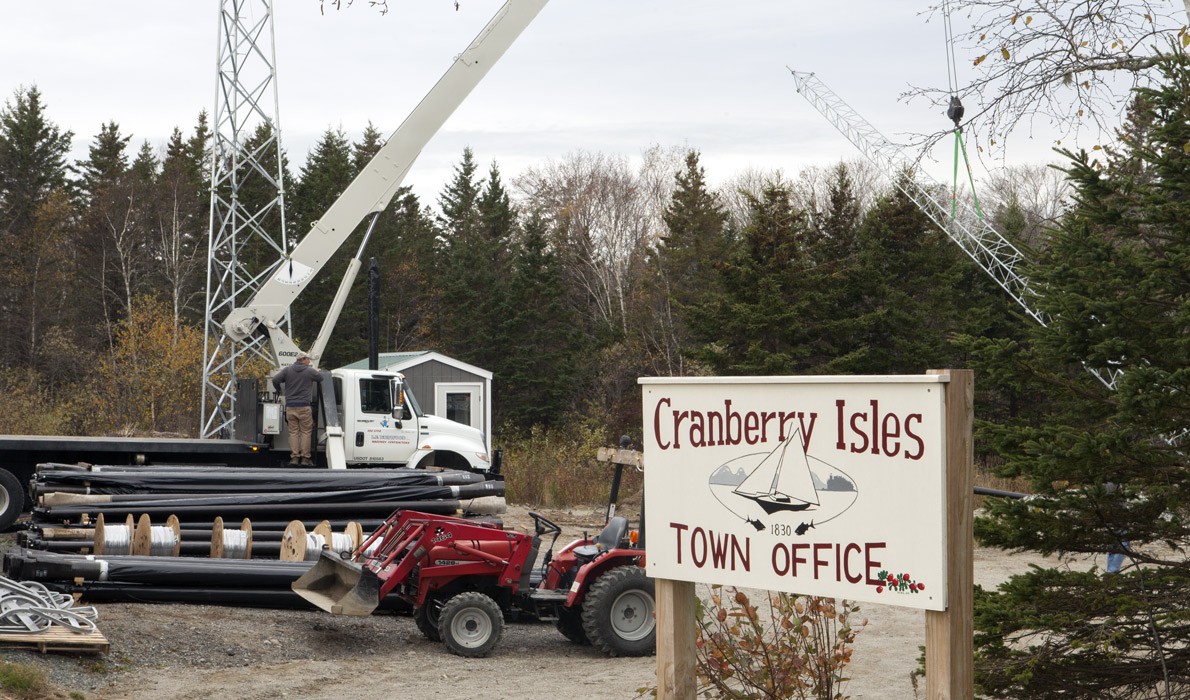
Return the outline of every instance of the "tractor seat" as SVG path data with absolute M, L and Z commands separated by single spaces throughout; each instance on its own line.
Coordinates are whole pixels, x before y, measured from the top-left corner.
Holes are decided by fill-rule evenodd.
M 596 537 L 592 544 L 576 547 L 573 551 L 578 559 L 592 559 L 603 552 L 617 547 L 627 534 L 628 526 L 628 520 L 620 515 L 612 518 L 608 524 Z

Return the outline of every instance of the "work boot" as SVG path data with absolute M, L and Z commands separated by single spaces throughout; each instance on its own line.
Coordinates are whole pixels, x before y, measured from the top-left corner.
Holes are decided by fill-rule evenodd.
M 315 466 L 315 465 L 312 459 L 308 457 L 303 457 L 300 461 L 300 466 L 307 467 L 311 467 Z

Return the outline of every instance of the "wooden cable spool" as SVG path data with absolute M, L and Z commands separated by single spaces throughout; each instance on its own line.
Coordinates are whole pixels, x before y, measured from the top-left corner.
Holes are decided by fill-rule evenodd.
M 238 551 L 239 547 L 231 544 L 231 538 L 224 535 L 233 531 L 225 529 L 223 518 L 217 515 L 212 528 L 210 557 L 214 559 L 229 558 L 235 558 L 250 559 L 252 546 L 252 526 L 249 518 L 243 518 L 239 531 L 244 533 L 244 541 L 242 551 Z
M 143 556 L 171 556 L 176 557 L 180 555 L 181 542 L 180 523 L 177 517 L 171 514 L 168 518 L 166 526 L 159 528 L 155 531 L 147 514 L 142 514 L 137 522 L 132 541 L 132 554 Z M 169 551 L 162 551 L 161 547 L 163 543 L 168 547 Z M 154 542 L 154 533 L 158 535 L 157 542 Z M 168 535 L 172 531 L 172 538 Z
M 333 546 L 335 537 L 328 521 L 323 521 L 311 532 L 307 532 L 304 525 L 301 521 L 295 520 L 288 525 L 283 533 L 280 550 L 280 560 L 285 561 L 312 561 L 317 559 L 323 547 Z M 361 537 L 363 530 L 356 525 Z M 348 537 L 353 537 L 349 532 Z
M 127 514 L 125 524 L 109 526 L 105 525 L 104 513 L 99 513 L 93 535 L 93 550 L 96 555 L 127 555 L 131 554 L 134 526 L 133 515 Z M 111 544 L 107 541 L 109 535 L 113 535 L 113 540 L 119 539 L 126 542 L 127 546 Z M 127 537 L 116 537 L 115 529 L 122 527 L 127 534 Z M 112 533 L 107 529 L 112 527 Z

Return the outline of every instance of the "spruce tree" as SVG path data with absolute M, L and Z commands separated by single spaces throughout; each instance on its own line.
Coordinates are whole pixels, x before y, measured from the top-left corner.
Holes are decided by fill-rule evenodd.
M 132 135 L 121 135 L 118 123 L 110 121 L 102 125 L 89 150 L 89 158 L 78 164 L 82 194 L 88 199 L 93 199 L 98 196 L 103 188 L 115 185 L 129 171 L 129 161 L 126 149 Z
M 512 262 L 506 301 L 507 314 L 495 319 L 504 344 L 499 348 L 505 357 L 500 364 L 494 408 L 498 425 L 508 425 L 525 430 L 535 425 L 552 426 L 565 419 L 575 405 L 576 381 L 584 350 L 583 339 L 577 315 L 558 291 L 562 287 L 564 275 L 559 258 L 550 248 L 547 222 L 536 212 L 528 216 Z
M 663 217 L 666 228 L 658 243 L 656 253 L 657 281 L 664 304 L 657 314 L 657 324 L 669 330 L 670 340 L 678 352 L 692 344 L 691 335 L 685 320 L 686 310 L 704 304 L 718 297 L 722 291 L 718 269 L 728 258 L 730 247 L 727 225 L 727 213 L 716 195 L 708 188 L 704 169 L 700 164 L 698 151 L 687 152 L 684 169 L 675 175 L 675 189 Z
M 68 286 L 62 283 L 70 276 L 57 278 L 54 283 L 48 283 L 37 274 L 43 269 L 56 273 L 66 272 L 70 248 L 64 241 L 65 222 L 73 218 L 68 195 L 66 159 L 72 138 L 71 132 L 62 130 L 49 120 L 39 90 L 35 87 L 18 89 L 0 111 L 0 327 L 7 330 L 0 334 L 0 366 L 31 363 L 38 351 L 39 325 L 48 321 L 50 308 L 62 307 L 50 297 L 63 295 Z M 53 253 L 55 257 L 47 259 L 43 254 Z M 39 261 L 51 266 L 42 268 Z
M 945 366 L 950 355 L 946 336 L 958 328 L 955 289 L 967 262 L 959 250 L 900 189 L 893 189 L 868 211 L 856 232 L 854 262 L 833 286 L 842 296 L 835 295 L 828 301 L 835 309 L 836 336 L 828 371 L 846 374 L 919 373 L 931 367 Z M 824 282 L 832 276 L 819 277 Z
M 66 189 L 68 169 L 66 161 L 73 136 L 71 131 L 63 131 L 47 118 L 41 94 L 35 85 L 26 89 L 18 89 L 0 112 L 0 230 L 15 235 L 27 232 L 37 208 L 53 191 Z
M 343 131 L 327 129 L 308 157 L 293 188 L 293 197 L 287 200 L 287 210 L 294 229 L 304 237 L 351 182 L 355 174 L 351 145 Z M 318 334 L 347 268 L 348 262 L 357 252 L 365 226 L 353 232 L 325 264 L 293 304 L 293 335 L 303 347 L 308 347 Z M 329 341 L 322 363 L 327 368 L 353 361 L 366 353 L 366 336 L 344 330 L 358 323 L 359 319 L 349 320 L 345 317 L 366 313 L 366 274 L 356 278 L 353 298 L 345 306 L 336 328 Z
M 976 592 L 977 683 L 986 696 L 1010 698 L 1183 698 L 1190 683 L 1190 471 L 1185 454 L 1190 420 L 1190 144 L 1190 60 L 1178 51 L 1162 60 L 1163 85 L 1139 91 L 1116 150 L 1098 163 L 1084 152 L 1072 153 L 1067 171 L 1076 199 L 1037 265 L 1028 271 L 1049 324 L 1033 329 L 1026 343 L 1005 340 L 976 343 L 981 362 L 976 369 L 1021 383 L 1038 397 L 1014 419 L 980 425 L 977 438 L 994 446 L 1004 460 L 1002 475 L 1027 478 L 1036 494 L 1026 501 L 995 500 L 976 521 L 976 535 L 987 544 L 1009 549 L 1096 556 L 1096 566 L 1089 573 L 1058 566 L 1016 576 L 993 592 Z M 1102 556 L 1114 552 L 1125 556 L 1121 573 L 1104 575 Z M 1104 386 L 1088 369 L 1115 379 L 1114 390 Z
M 383 135 L 370 121 L 362 134 L 360 141 L 353 144 L 352 153 L 354 171 L 357 175 L 384 145 L 385 141 Z
M 145 183 L 152 183 L 156 180 L 159 173 L 160 163 L 154 150 L 149 142 L 143 141 L 135 159 L 129 168 L 129 173 L 139 181 Z
M 691 352 L 692 356 L 707 362 L 720 374 L 793 374 L 799 370 L 808 352 L 811 324 L 804 322 L 813 312 L 814 299 L 802 293 L 801 279 L 811 265 L 805 245 L 810 232 L 805 213 L 793 207 L 788 186 L 778 181 L 766 185 L 759 197 L 745 193 L 751 212 L 749 221 L 742 231 L 739 248 L 719 270 L 719 280 L 723 293 L 691 307 L 688 320 L 696 338 L 703 344 Z
M 492 343 L 491 326 L 486 317 L 487 296 L 495 292 L 489 285 L 497 273 L 499 261 L 492 258 L 494 247 L 490 245 L 499 234 L 485 228 L 490 213 L 492 225 L 498 222 L 499 214 L 491 208 L 500 204 L 502 188 L 497 181 L 497 193 L 485 194 L 485 183 L 476 177 L 478 167 L 471 149 L 466 148 L 453 178 L 446 186 L 439 199 L 442 244 L 438 259 L 436 283 L 442 294 L 437 336 L 442 344 L 439 350 L 486 369 L 484 352 Z M 481 201 L 485 202 L 485 209 L 481 209 Z

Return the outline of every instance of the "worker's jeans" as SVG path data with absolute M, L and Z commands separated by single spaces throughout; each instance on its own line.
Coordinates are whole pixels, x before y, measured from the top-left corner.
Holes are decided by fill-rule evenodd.
M 291 461 L 296 462 L 303 460 L 311 461 L 311 442 L 314 425 L 312 407 L 308 406 L 286 407 L 286 419 L 288 427 Z

